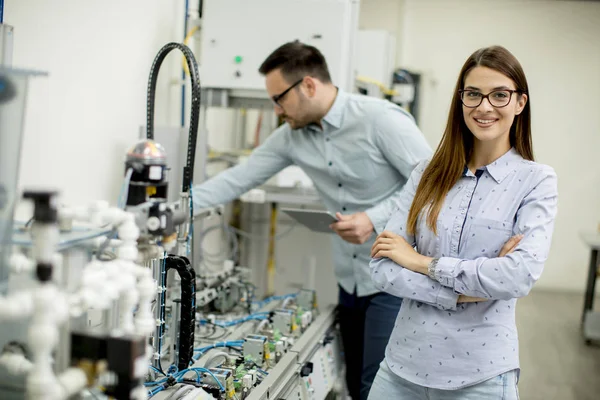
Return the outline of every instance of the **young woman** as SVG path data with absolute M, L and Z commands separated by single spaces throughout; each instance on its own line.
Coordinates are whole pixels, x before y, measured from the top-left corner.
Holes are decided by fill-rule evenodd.
M 526 77 L 518 60 L 506 49 L 496 46 L 478 50 L 468 58 L 460 73 L 454 94 L 444 135 L 432 159 L 417 165 L 405 187 L 398 209 L 372 247 L 371 276 L 377 288 L 404 299 L 382 362 L 368 399 L 447 400 L 518 399 L 519 350 L 515 316 L 516 299 L 526 295 L 540 276 L 549 251 L 557 207 L 557 179 L 553 168 L 533 162 L 529 95 Z

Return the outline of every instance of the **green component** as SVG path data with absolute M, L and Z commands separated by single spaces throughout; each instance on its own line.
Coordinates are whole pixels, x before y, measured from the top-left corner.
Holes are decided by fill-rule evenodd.
M 277 329 L 274 329 L 273 337 L 273 341 L 276 342 L 280 340 L 282 336 L 281 332 Z
M 274 353 L 276 349 L 275 343 L 274 342 L 270 342 L 269 344 L 269 348 L 271 353 Z
M 238 64 L 242 63 L 243 59 L 242 56 L 239 55 L 234 58 L 236 64 Z
M 247 374 L 247 370 L 244 367 L 244 365 L 241 365 L 236 368 L 236 372 L 235 375 L 236 379 L 240 379 L 245 375 Z
M 242 383 L 238 380 L 239 381 L 234 381 L 234 388 L 237 390 L 241 389 Z

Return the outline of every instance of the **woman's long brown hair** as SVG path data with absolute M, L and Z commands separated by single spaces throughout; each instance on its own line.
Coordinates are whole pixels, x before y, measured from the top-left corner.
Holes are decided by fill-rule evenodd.
M 408 230 L 412 235 L 416 232 L 419 216 L 423 210 L 427 209 L 427 225 L 436 234 L 437 219 L 446 196 L 451 189 L 461 177 L 473 150 L 473 135 L 467 127 L 464 120 L 459 90 L 463 88 L 466 75 L 476 66 L 488 67 L 501 73 L 513 80 L 519 93 L 527 93 L 529 98 L 522 112 L 515 117 L 510 132 L 510 143 L 523 158 L 534 161 L 531 133 L 530 100 L 527 81 L 523 70 L 517 59 L 507 50 L 500 46 L 493 46 L 478 50 L 469 57 L 462 68 L 455 87 L 446 127 L 442 139 L 420 181 L 408 216 Z

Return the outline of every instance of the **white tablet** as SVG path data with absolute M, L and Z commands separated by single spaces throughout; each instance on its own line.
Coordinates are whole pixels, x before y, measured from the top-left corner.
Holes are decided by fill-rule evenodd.
M 295 220 L 315 232 L 334 233 L 334 231 L 328 226 L 331 224 L 338 221 L 336 217 L 327 211 L 321 210 L 300 209 L 282 208 L 281 211 L 287 214 Z

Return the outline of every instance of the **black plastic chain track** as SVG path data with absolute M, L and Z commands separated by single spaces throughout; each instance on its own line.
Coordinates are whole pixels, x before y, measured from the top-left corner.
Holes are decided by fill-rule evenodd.
M 197 136 L 199 121 L 201 98 L 201 90 L 198 66 L 195 58 L 191 50 L 186 46 L 179 43 L 171 42 L 166 45 L 160 50 L 155 58 L 150 71 L 147 94 L 147 139 L 154 140 L 154 122 L 155 94 L 159 70 L 163 61 L 170 51 L 174 49 L 179 49 L 185 57 L 189 71 L 191 83 L 191 107 L 186 165 L 183 172 L 182 191 L 187 192 L 193 180 Z
M 176 270 L 181 279 L 181 312 L 179 328 L 179 353 L 177 363 L 178 370 L 181 371 L 188 368 L 193 358 L 194 344 L 195 320 L 195 272 L 190 262 L 186 257 L 170 255 L 166 259 L 166 271 L 171 269 Z

